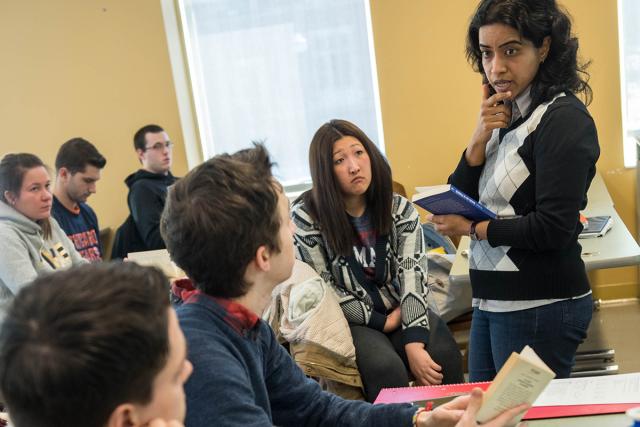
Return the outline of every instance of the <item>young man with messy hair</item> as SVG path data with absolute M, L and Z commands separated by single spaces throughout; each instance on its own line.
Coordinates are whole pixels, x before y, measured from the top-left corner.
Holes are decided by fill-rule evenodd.
M 244 150 L 234 155 L 219 155 L 197 167 L 170 188 L 161 221 L 161 232 L 173 259 L 188 275 L 195 287 L 176 311 L 189 346 L 189 360 L 193 363 L 194 373 L 186 385 L 187 407 L 186 427 L 251 425 L 256 426 L 434 426 L 475 426 L 475 414 L 483 397 L 478 389 L 472 397 L 461 397 L 431 412 L 425 412 L 410 404 L 374 405 L 359 401 L 348 401 L 323 391 L 315 381 L 306 377 L 276 339 L 273 331 L 260 317 L 276 285 L 290 276 L 294 262 L 293 227 L 289 214 L 289 204 L 281 185 L 271 176 L 271 163 L 264 147 L 258 144 L 254 149 Z M 502 426 L 523 407 L 504 413 L 486 426 Z M 468 403 L 470 409 L 462 415 Z

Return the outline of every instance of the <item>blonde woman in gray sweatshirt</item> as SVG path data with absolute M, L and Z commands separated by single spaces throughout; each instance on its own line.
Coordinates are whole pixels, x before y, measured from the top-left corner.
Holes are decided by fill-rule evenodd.
M 86 262 L 75 249 L 73 244 L 51 215 L 52 198 L 49 173 L 41 160 L 33 154 L 6 154 L 0 162 L 0 318 L 4 317 L 5 308 L 7 304 L 20 289 L 41 274 L 68 268 L 73 265 L 81 264 Z

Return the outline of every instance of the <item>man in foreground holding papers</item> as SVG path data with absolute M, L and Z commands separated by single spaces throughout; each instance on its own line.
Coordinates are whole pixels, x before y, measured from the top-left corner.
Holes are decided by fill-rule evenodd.
M 241 155 L 219 155 L 197 167 L 170 189 L 161 221 L 161 231 L 173 260 L 185 271 L 197 289 L 178 309 L 178 317 L 188 342 L 189 358 L 194 367 L 194 374 L 186 384 L 187 408 L 186 427 L 251 425 L 256 426 L 362 426 L 421 426 L 425 427 L 476 426 L 475 415 L 481 399 L 481 392 L 457 399 L 429 413 L 409 404 L 373 405 L 366 402 L 345 400 L 321 390 L 317 382 L 307 378 L 276 339 L 273 331 L 259 316 L 270 301 L 272 290 L 291 274 L 294 260 L 291 222 L 288 201 L 281 186 L 271 175 L 271 164 L 265 148 L 259 145 L 252 150 L 244 150 Z M 486 425 L 493 427 L 503 426 L 525 407 L 508 410 Z M 469 409 L 463 418 L 463 413 L 468 404 Z
M 193 369 L 186 357 L 185 341 L 167 294 L 168 281 L 159 270 L 134 264 L 96 263 L 41 277 L 21 291 L 15 299 L 0 333 L 0 389 L 14 427 L 181 427 L 185 412 L 183 385 Z

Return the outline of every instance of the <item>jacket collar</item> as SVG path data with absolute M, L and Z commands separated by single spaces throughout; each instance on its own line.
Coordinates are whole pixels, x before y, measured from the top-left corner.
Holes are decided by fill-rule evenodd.
M 256 314 L 242 305 L 230 299 L 211 296 L 195 288 L 190 280 L 181 280 L 180 283 L 173 284 L 183 289 L 181 293 L 184 298 L 184 304 L 201 303 L 203 302 L 205 306 L 209 306 L 211 302 L 222 311 L 222 319 L 235 331 L 241 335 L 246 335 L 258 327 L 260 319 Z

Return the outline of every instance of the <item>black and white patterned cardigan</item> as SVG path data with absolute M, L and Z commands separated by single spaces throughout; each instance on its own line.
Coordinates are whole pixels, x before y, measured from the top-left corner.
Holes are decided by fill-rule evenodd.
M 587 204 L 587 192 L 596 169 L 595 165 L 600 153 L 595 124 L 584 104 L 572 93 L 559 93 L 551 100 L 534 107 L 526 116 L 517 120 L 507 129 L 495 130 L 486 148 L 486 162 L 479 166 L 468 166 L 464 153 L 455 171 L 450 177 L 450 182 L 497 213 L 501 218 L 489 221 L 486 240 L 471 242 L 470 275 L 474 298 L 510 301 L 569 298 L 584 295 L 590 288 L 581 255 L 581 247 L 577 239 L 582 227 L 579 220 L 579 213 Z
M 389 310 L 401 305 L 404 342 L 423 342 L 427 345 L 429 334 L 428 311 L 435 307 L 429 292 L 427 281 L 427 256 L 424 249 L 424 240 L 418 212 L 406 198 L 394 194 L 392 207 L 393 225 L 386 246 L 386 258 L 384 280 L 377 284 L 377 289 L 386 309 Z M 310 265 L 335 291 L 344 314 L 350 324 L 363 325 L 382 331 L 386 320 L 386 313 L 381 313 L 374 309 L 374 302 L 363 283 L 359 282 L 346 257 L 335 254 L 328 245 L 318 225 L 312 218 L 302 202 L 293 206 L 292 217 L 297 228 L 294 237 L 297 258 Z

